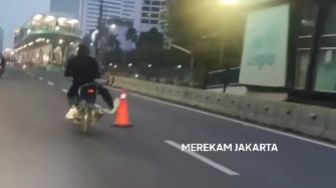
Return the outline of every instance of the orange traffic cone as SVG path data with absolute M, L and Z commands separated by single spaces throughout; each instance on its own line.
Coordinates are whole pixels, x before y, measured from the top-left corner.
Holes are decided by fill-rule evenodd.
M 115 122 L 114 126 L 116 127 L 123 128 L 127 128 L 132 127 L 130 120 L 128 104 L 127 98 L 127 94 L 126 91 L 123 91 L 120 97 L 120 102 L 119 106 L 117 110 Z

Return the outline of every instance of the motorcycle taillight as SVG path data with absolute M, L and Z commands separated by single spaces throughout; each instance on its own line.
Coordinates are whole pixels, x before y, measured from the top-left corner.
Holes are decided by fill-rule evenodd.
M 95 92 L 95 89 L 89 89 L 88 88 L 87 93 L 91 95 L 95 94 L 96 90 Z

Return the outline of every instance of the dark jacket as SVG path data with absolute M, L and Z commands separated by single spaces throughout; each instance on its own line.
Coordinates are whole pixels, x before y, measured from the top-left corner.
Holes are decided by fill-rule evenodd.
M 73 77 L 73 84 L 76 85 L 82 85 L 87 83 L 94 82 L 96 78 L 99 78 L 100 76 L 98 64 L 95 59 L 89 56 L 83 55 L 81 56 L 77 56 L 73 57 L 68 60 L 65 72 L 65 76 L 68 77 Z

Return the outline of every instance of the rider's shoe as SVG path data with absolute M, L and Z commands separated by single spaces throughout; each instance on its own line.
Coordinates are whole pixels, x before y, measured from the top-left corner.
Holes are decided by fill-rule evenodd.
M 116 98 L 113 103 L 114 103 L 113 108 L 110 108 L 107 112 L 107 113 L 112 114 L 114 114 L 118 108 L 120 104 L 120 99 L 118 98 Z
M 66 119 L 72 120 L 73 118 L 74 120 L 78 112 L 77 108 L 74 106 L 72 106 L 69 110 L 67 114 L 66 115 Z

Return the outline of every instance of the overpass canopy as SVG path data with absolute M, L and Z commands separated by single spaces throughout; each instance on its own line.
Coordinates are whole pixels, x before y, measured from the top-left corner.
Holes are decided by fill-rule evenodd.
M 43 14 L 37 14 L 32 17 L 20 28 L 16 29 L 15 34 L 15 48 L 19 48 L 30 43 L 40 42 L 55 41 L 52 39 L 60 39 L 67 40 L 67 39 L 71 40 L 80 39 L 80 25 L 79 20 L 57 13 L 48 12 Z

